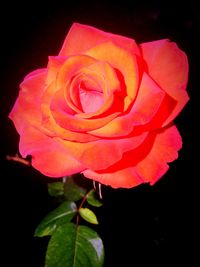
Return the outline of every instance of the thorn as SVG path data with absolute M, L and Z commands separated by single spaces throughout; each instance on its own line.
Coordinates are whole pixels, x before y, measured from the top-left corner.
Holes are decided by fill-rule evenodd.
M 96 192 L 96 181 L 93 180 L 93 187 Z
M 100 199 L 102 199 L 101 185 L 102 184 L 98 183 L 98 191 Z
M 101 184 L 100 183 L 93 180 L 93 187 L 95 191 L 96 191 L 99 196 L 100 199 L 104 198 L 102 197 Z M 96 185 L 98 185 L 98 190 L 96 186 Z

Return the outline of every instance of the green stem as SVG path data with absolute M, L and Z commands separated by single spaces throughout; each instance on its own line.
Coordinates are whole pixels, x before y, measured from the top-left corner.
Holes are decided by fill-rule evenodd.
M 80 218 L 79 214 L 79 210 L 81 209 L 85 202 L 90 191 L 86 193 L 83 198 L 77 210 L 76 225 L 77 227 L 79 224 L 79 218 Z

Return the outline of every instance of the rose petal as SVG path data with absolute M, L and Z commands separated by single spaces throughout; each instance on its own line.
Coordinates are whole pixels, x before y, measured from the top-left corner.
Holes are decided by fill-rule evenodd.
M 165 96 L 165 94 L 146 73 L 144 73 L 138 93 L 137 97 L 129 113 L 122 116 L 119 116 L 103 127 L 93 131 L 90 131 L 91 134 L 101 137 L 114 137 L 128 135 L 132 131 L 134 127 L 140 125 L 144 125 L 151 121 L 154 116 L 158 110 Z
M 156 132 L 152 132 L 145 140 L 142 144 L 135 149 L 124 153 L 122 159 L 111 166 L 104 170 L 99 171 L 87 170 L 83 171 L 83 174 L 87 177 L 106 185 L 109 185 L 115 188 L 123 187 L 128 188 L 135 186 L 141 183 L 150 182 L 150 184 L 153 184 L 165 174 L 168 169 L 167 163 L 172 161 L 176 159 L 178 155 L 177 151 L 181 148 L 182 145 L 181 138 L 175 126 L 172 126 Z
M 91 119 L 86 119 L 78 118 L 77 116 L 68 114 L 67 113 L 63 114 L 58 111 L 56 111 L 52 110 L 52 114 L 53 118 L 58 125 L 63 128 L 71 131 L 83 133 L 86 132 L 102 127 L 111 121 L 115 118 L 121 113 L 117 112 L 116 112 L 107 116 L 104 118 L 100 118 L 89 120 Z M 51 115 L 49 112 L 48 108 L 43 106 L 43 121 L 44 125 L 45 125 Z
M 93 47 L 102 43 L 111 41 L 118 46 L 119 46 L 133 54 L 140 55 L 140 53 L 137 45 L 134 40 L 126 37 L 102 31 L 93 27 L 77 23 L 73 23 L 68 33 L 63 45 L 59 54 L 59 56 L 66 56 L 79 54 Z
M 156 129 L 162 128 L 163 123 L 165 122 L 173 111 L 177 103 L 178 102 L 169 96 L 170 95 L 165 94 L 165 95 L 154 117 L 148 123 L 143 125 L 139 125 L 134 128 L 134 133 L 138 133 L 146 131 L 152 131 Z
M 49 84 L 55 80 L 60 69 L 64 63 L 67 59 L 67 57 L 51 56 L 49 56 L 48 59 L 48 63 L 47 68 L 48 72 L 47 77 L 47 84 Z
M 73 56 L 69 57 L 59 69 L 59 71 L 56 80 L 56 88 L 54 89 L 58 90 L 65 87 L 67 83 L 69 83 L 72 78 L 77 74 L 78 74 L 80 70 L 84 67 L 87 67 L 95 63 L 96 63 L 96 59 L 86 55 L 75 55 L 77 56 Z
M 170 113 L 166 120 L 166 122 L 165 120 L 162 126 L 165 126 L 172 122 L 177 116 L 181 111 L 186 104 L 189 100 L 189 97 L 186 91 L 180 90 L 179 92 L 177 89 L 177 91 L 173 93 L 173 98 L 176 102 L 176 104 L 171 114 Z
M 107 62 L 103 62 L 99 61 L 98 62 L 86 68 L 81 69 L 81 73 L 87 77 L 91 77 L 96 82 L 100 89 L 96 88 L 96 90 L 103 93 L 104 98 L 104 102 L 102 106 L 95 112 L 91 113 L 82 113 L 76 115 L 80 118 L 96 118 L 100 116 L 106 116 L 111 113 L 118 111 L 120 112 L 123 111 L 123 101 L 120 99 L 123 97 L 124 91 L 124 87 L 121 86 L 121 82 L 118 79 L 118 77 L 116 72 Z
M 23 128 L 28 124 L 37 125 L 40 123 L 41 119 L 41 114 L 40 110 L 41 98 L 43 93 L 45 89 L 46 76 L 47 72 L 46 69 L 41 69 L 43 70 L 38 70 L 33 72 L 28 75 L 20 85 L 21 90 L 20 90 L 18 98 L 16 101 L 14 106 L 9 116 L 13 121 L 17 130 L 19 133 L 23 132 Z
M 32 156 L 32 164 L 34 168 L 35 168 L 45 175 L 52 177 L 61 177 L 67 175 L 71 175 L 83 171 L 84 167 L 76 160 L 72 156 L 64 146 L 58 142 L 54 138 L 50 138 L 32 127 L 24 128 L 24 132 L 21 134 L 19 147 L 21 155 L 25 158 L 28 154 Z
M 104 98 L 103 94 L 95 90 L 87 90 L 87 88 L 80 88 L 79 94 L 80 98 L 81 105 L 83 110 L 83 112 L 88 113 L 94 113 L 100 109 L 103 106 L 104 102 Z
M 43 71 L 34 72 L 27 78 L 21 83 L 20 87 L 21 89 L 17 100 L 9 116 L 12 119 L 19 134 L 23 133 L 25 127 L 29 126 L 33 126 L 38 128 L 44 133 L 51 137 L 60 136 L 61 138 L 73 141 L 85 142 L 94 141 L 99 138 L 86 134 L 82 133 L 74 133 L 62 128 L 58 125 L 56 123 L 50 115 L 42 118 L 42 113 L 41 108 L 43 101 L 43 95 L 46 89 L 46 82 L 47 72 L 45 68 Z M 59 109 L 64 104 L 58 101 Z M 56 95 L 53 96 L 56 97 Z
M 42 100 L 41 110 L 42 114 L 42 123 L 43 127 L 54 130 L 57 128 L 58 132 L 60 128 L 68 130 L 75 132 L 82 133 L 87 132 L 87 131 L 96 129 L 103 126 L 109 122 L 119 114 L 119 113 L 116 112 L 107 116 L 104 118 L 94 119 L 92 120 L 79 118 L 73 115 L 71 115 L 67 113 L 60 112 L 60 110 L 50 110 L 53 97 L 56 92 L 55 85 L 53 82 L 48 88 L 46 91 Z M 52 94 L 53 91 L 53 96 Z
M 113 188 L 122 188 L 122 187 L 126 188 L 130 188 L 138 185 L 144 182 L 139 176 L 135 170 L 135 168 L 130 168 L 127 168 L 116 171 L 112 173 L 100 173 L 90 170 L 86 170 L 81 173 L 83 173 L 85 177 L 89 178 L 102 184 L 111 186 Z
M 144 133 L 138 136 L 132 136 L 128 138 L 121 139 L 105 140 L 98 140 L 94 142 L 82 143 L 64 141 L 59 138 L 56 139 L 64 145 L 69 152 L 71 156 L 81 162 L 83 166 L 88 169 L 99 170 L 107 168 L 112 165 L 116 162 L 120 160 L 125 152 L 135 148 L 139 146 L 145 139 L 148 133 Z
M 102 87 L 97 91 L 103 92 L 105 96 L 106 97 L 108 97 L 116 91 L 120 91 L 121 90 L 120 83 L 118 79 L 117 75 L 115 71 L 109 63 L 102 61 L 97 61 L 97 62 L 85 68 L 83 68 L 81 69 L 81 73 L 82 73 L 87 76 L 87 75 L 93 77 L 99 82 L 99 86 Z
M 92 48 L 86 52 L 84 53 L 98 60 L 103 61 L 109 62 L 109 63 L 112 67 L 117 69 L 123 76 L 126 87 L 126 95 L 124 102 L 124 109 L 125 111 L 134 100 L 137 94 L 138 88 L 139 77 L 138 75 L 137 60 L 134 54 L 129 53 L 129 51 L 123 49 L 110 42 L 106 43 L 104 43 Z
M 187 102 L 189 98 L 186 91 L 185 91 L 187 83 L 188 77 L 188 63 L 186 54 L 178 48 L 176 44 L 167 40 L 162 40 L 146 43 L 141 44 L 141 49 L 144 60 L 146 61 L 148 72 L 151 76 L 158 84 L 161 88 L 167 92 L 167 94 L 177 101 L 177 103 L 171 115 L 167 119 L 163 125 L 166 125 L 174 119 L 178 114 Z
M 28 79 L 33 76 L 37 76 L 39 74 L 43 74 L 41 73 L 46 72 L 46 68 L 40 68 L 42 69 L 38 69 L 31 72 L 24 77 L 24 81 Z
M 103 87 L 105 87 L 105 84 L 101 84 L 102 81 L 97 81 L 96 79 L 100 79 L 99 77 L 95 79 L 95 80 L 91 79 L 95 77 L 84 77 L 85 76 L 80 74 L 80 76 L 76 76 L 73 80 L 70 86 L 70 96 L 66 94 L 66 97 L 71 98 L 67 101 L 72 105 L 74 105 L 73 109 L 77 111 L 76 117 L 84 119 L 92 118 L 96 118 L 104 116 L 104 117 L 111 113 L 110 110 L 114 105 L 114 96 L 112 95 L 106 99 L 105 95 L 102 96 L 102 105 L 99 105 L 99 106 L 98 110 L 95 106 L 96 111 L 94 112 L 90 112 L 84 113 L 83 110 L 81 103 L 80 94 L 82 90 L 81 87 L 83 81 L 83 76 L 86 80 L 87 85 L 89 80 L 93 86 L 94 84 L 94 88 L 100 84 Z M 98 91 L 96 92 L 99 94 L 103 94 L 102 92 Z M 118 109 L 112 109 L 113 112 Z M 97 90 L 91 91 L 95 92 Z
M 153 147 L 152 148 L 150 152 L 143 160 L 139 162 L 136 168 L 139 175 L 141 177 L 152 185 L 165 174 L 169 167 L 167 163 L 167 162 L 171 162 L 178 158 L 178 151 L 181 149 L 182 145 L 182 140 L 180 135 L 176 127 L 176 126 L 173 125 L 160 131 L 156 136 Z
M 56 80 L 56 84 L 55 82 L 49 85 L 45 91 L 42 99 L 42 103 L 41 107 L 42 111 L 42 120 L 43 126 L 49 128 L 53 117 L 53 119 L 61 128 L 78 132 L 85 132 L 89 130 L 97 129 L 97 128 L 101 127 L 110 121 L 118 115 L 118 113 L 114 113 L 102 119 L 88 120 L 90 119 L 81 119 L 66 113 L 64 114 L 58 110 L 50 110 L 51 103 L 53 99 L 55 94 L 61 89 L 66 90 L 66 85 L 71 79 L 75 75 L 76 75 L 81 68 L 88 66 L 96 62 L 96 60 L 88 56 L 84 55 L 79 55 L 81 56 L 76 56 L 68 58 L 65 62 L 60 69 Z

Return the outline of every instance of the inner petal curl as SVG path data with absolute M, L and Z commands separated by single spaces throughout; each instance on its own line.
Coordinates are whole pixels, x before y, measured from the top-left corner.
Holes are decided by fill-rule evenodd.
M 83 81 L 79 86 L 79 96 L 81 105 L 83 112 L 88 113 L 95 112 L 99 109 L 100 109 L 104 102 L 104 97 L 103 93 L 97 90 L 94 85 L 91 81 Z

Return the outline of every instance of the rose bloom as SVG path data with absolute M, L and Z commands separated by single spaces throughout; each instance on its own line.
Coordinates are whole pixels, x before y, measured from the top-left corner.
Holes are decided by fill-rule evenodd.
M 168 164 L 177 158 L 178 152 L 182 145 L 181 137 L 173 121 L 189 99 L 186 90 L 188 75 L 188 63 L 186 54 L 178 48 L 176 44 L 166 39 L 144 43 L 138 45 L 133 39 L 105 32 L 89 26 L 74 23 L 71 28 L 58 55 L 49 57 L 47 68 L 35 70 L 26 76 L 20 86 L 19 95 L 11 112 L 10 117 L 20 135 L 19 149 L 22 156 L 32 155 L 32 166 L 45 175 L 51 177 L 60 177 L 82 172 L 86 177 L 115 188 L 123 187 L 128 188 L 147 182 L 153 184 L 168 171 Z

